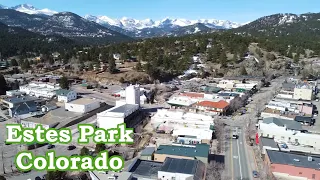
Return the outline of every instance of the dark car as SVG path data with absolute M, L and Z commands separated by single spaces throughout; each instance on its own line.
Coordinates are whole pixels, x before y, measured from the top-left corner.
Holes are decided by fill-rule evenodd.
M 70 145 L 69 147 L 68 145 L 68 150 L 72 150 L 76 149 L 76 146 L 72 145 Z
M 259 173 L 258 172 L 254 170 L 252 173 L 253 173 L 253 177 L 255 178 L 259 178 Z
M 49 144 L 47 148 L 47 149 L 51 149 L 55 148 L 55 145 Z
M 70 156 L 78 156 L 78 154 L 73 154 Z
M 42 178 L 38 176 L 34 179 L 37 180 L 42 180 Z

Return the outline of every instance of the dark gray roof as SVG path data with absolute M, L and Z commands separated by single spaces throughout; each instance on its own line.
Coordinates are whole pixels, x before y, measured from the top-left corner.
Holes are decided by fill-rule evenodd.
M 9 103 L 17 104 L 25 102 L 34 101 L 39 99 L 31 96 L 24 96 L 22 97 L 10 97 L 3 100 L 4 101 L 11 102 Z
M 293 83 L 283 83 L 282 86 L 282 88 L 287 89 L 294 89 L 296 85 Z
M 204 173 L 205 167 L 204 163 L 199 160 L 180 159 L 171 158 L 167 157 L 160 171 L 176 173 L 187 174 L 193 175 L 195 176 L 194 179 L 202 179 Z
M 302 124 L 296 121 L 283 119 L 273 117 L 263 118 L 263 123 L 264 123 L 268 124 L 273 123 L 277 125 L 282 127 L 286 126 L 288 129 L 297 130 L 303 130 L 302 126 L 300 125 Z
M 295 154 L 291 153 L 284 152 L 278 151 L 267 150 L 267 153 L 271 163 L 278 164 L 283 164 L 292 166 L 299 167 L 314 169 L 319 170 L 320 166 L 320 158 L 318 157 L 312 157 L 312 161 L 308 161 L 308 156 Z
M 108 112 L 110 112 L 123 113 L 127 111 L 130 111 L 138 106 L 139 105 L 126 104 L 121 106 L 120 106 L 113 109 Z
M 236 93 L 235 93 L 218 93 L 219 96 L 228 96 L 235 97 L 240 95 Z
M 308 123 L 312 122 L 312 118 L 311 117 L 301 116 L 296 116 L 295 119 L 295 121 L 300 122 L 308 122 Z
M 267 146 L 273 148 L 278 148 L 278 146 L 276 142 L 275 143 L 274 139 L 270 138 L 261 137 L 259 138 L 262 145 L 263 146 Z
M 141 156 L 148 156 L 152 155 L 155 151 L 155 147 L 147 147 L 141 152 Z
M 133 173 L 133 176 L 137 178 L 137 177 L 141 177 L 153 179 L 157 179 L 158 175 L 158 172 L 161 168 L 163 163 L 154 161 L 149 161 L 138 159 L 134 161 L 128 169 L 129 172 Z

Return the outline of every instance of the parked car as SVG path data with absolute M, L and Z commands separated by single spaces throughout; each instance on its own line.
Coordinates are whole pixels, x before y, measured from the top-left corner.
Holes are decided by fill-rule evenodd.
M 68 150 L 72 150 L 76 149 L 76 146 L 72 145 L 70 145 L 69 147 L 68 145 Z
M 0 117 L 0 122 L 2 122 L 6 121 L 6 119 L 2 117 Z
M 259 178 L 259 176 L 258 172 L 254 170 L 252 173 L 253 173 L 253 177 L 255 178 Z
M 47 148 L 47 149 L 51 149 L 55 148 L 55 145 L 51 144 L 49 144 Z

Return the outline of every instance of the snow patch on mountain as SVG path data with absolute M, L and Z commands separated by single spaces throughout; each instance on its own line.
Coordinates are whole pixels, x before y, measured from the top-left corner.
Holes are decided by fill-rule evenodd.
M 106 16 L 99 16 L 85 15 L 84 18 L 95 22 L 101 24 L 107 24 L 115 26 L 126 29 L 127 30 L 139 30 L 147 28 L 154 28 L 175 27 L 183 27 L 193 25 L 198 23 L 202 23 L 206 26 L 210 28 L 216 28 L 218 27 L 228 29 L 232 28 L 236 28 L 242 25 L 242 24 L 237 23 L 225 20 L 207 19 L 194 20 L 182 19 L 175 19 L 165 18 L 161 20 L 155 21 L 151 19 L 138 20 L 132 18 L 124 17 L 120 19 L 113 19 Z
M 292 15 L 284 14 L 283 16 L 279 21 L 279 25 L 287 23 L 293 23 L 298 17 L 296 15 Z
M 44 9 L 38 9 L 29 4 L 20 4 L 22 5 L 18 5 L 10 8 L 11 9 L 21 12 L 29 14 L 38 14 L 49 15 L 49 16 L 59 13 L 57 12 L 46 8 Z

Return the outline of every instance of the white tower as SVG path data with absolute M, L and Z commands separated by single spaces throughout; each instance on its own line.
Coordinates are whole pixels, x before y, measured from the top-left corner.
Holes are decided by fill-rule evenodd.
M 140 106 L 140 88 L 139 86 L 131 85 L 126 88 L 126 103 L 129 104 L 136 104 Z

